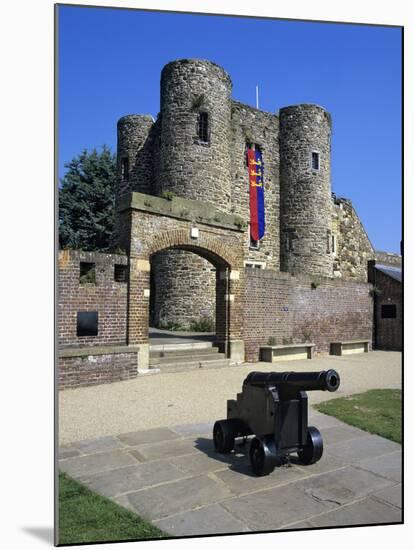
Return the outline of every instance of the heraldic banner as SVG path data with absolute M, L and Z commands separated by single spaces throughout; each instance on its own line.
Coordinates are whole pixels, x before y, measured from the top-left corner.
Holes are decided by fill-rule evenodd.
M 253 240 L 258 241 L 264 236 L 265 230 L 264 192 L 263 167 L 262 153 L 258 150 L 249 149 L 247 153 L 248 155 L 249 182 L 250 192 L 250 233 Z

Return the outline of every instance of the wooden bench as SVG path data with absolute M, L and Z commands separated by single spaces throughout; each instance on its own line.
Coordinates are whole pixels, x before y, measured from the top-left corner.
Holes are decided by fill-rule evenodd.
M 310 343 L 301 343 L 297 344 L 293 344 L 269 346 L 260 346 L 260 360 L 266 362 L 273 362 L 289 360 L 311 359 L 313 355 L 313 349 L 316 344 Z
M 330 345 L 330 354 L 340 356 L 349 354 L 362 353 L 364 352 L 367 353 L 369 352 L 370 340 L 351 340 L 349 341 L 332 342 Z

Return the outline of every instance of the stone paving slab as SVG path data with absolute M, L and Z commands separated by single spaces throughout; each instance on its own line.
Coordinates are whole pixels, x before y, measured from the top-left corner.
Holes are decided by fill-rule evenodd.
M 237 518 L 245 523 L 252 531 L 269 530 L 277 529 L 296 520 L 302 520 L 324 511 L 334 506 L 334 504 L 327 502 L 320 502 L 316 500 L 297 487 L 295 483 L 291 483 L 286 485 L 260 491 L 231 499 L 221 503 L 224 508 Z
M 91 489 L 104 495 L 110 497 L 118 496 L 124 493 L 135 491 L 155 485 L 176 480 L 185 476 L 183 472 L 174 465 L 164 461 L 157 461 L 127 467 L 115 470 L 111 470 L 82 478 L 81 481 Z
M 207 535 L 235 533 L 241 533 L 250 531 L 244 523 L 233 516 L 221 506 L 217 504 L 213 504 L 196 510 L 175 515 L 162 520 L 154 521 L 154 525 L 174 536 L 179 536 L 183 533 L 194 536 L 201 535 Z
M 134 510 L 140 515 L 151 520 L 156 520 L 185 511 L 190 511 L 199 506 L 216 502 L 232 495 L 229 489 L 223 484 L 218 483 L 206 475 L 192 477 L 131 493 L 125 495 L 127 500 Z
M 115 437 L 104 436 L 106 437 L 103 437 L 91 440 L 84 440 L 80 442 L 75 443 L 74 446 L 82 454 L 90 454 L 100 452 L 109 451 L 122 448 L 125 446 Z
M 371 458 L 354 463 L 355 466 L 392 480 L 397 482 L 401 482 L 402 472 L 402 451 L 395 451 L 395 452 Z
M 351 441 L 342 441 L 329 445 L 329 453 L 343 460 L 350 462 L 371 458 L 396 451 L 401 450 L 401 446 L 391 441 L 375 435 L 368 434 L 364 437 L 352 439 Z
M 401 510 L 394 509 L 384 503 L 372 498 L 366 498 L 354 503 L 340 508 L 314 518 L 309 519 L 309 523 L 314 527 L 323 527 L 343 525 L 343 526 L 386 523 L 397 522 L 401 522 Z
M 144 430 L 122 434 L 117 436 L 120 441 L 126 445 L 131 446 L 137 446 L 143 444 L 162 442 L 169 440 L 177 439 L 179 435 L 170 429 L 166 428 L 155 428 L 148 430 Z
M 395 507 L 401 509 L 402 507 L 402 484 L 398 484 L 391 487 L 387 487 L 387 488 L 375 493 L 372 497 L 386 503 L 390 504 Z
M 135 459 L 127 453 L 117 450 L 115 451 L 99 453 L 62 460 L 59 465 L 60 469 L 70 475 L 76 478 L 82 477 L 126 466 L 138 463 Z
M 394 482 L 373 474 L 369 472 L 355 468 L 351 466 L 347 467 L 304 479 L 297 482 L 297 486 L 303 489 L 306 494 L 312 497 L 315 501 L 334 504 L 338 506 L 360 498 L 384 487 L 389 486 L 394 484 Z
M 217 453 L 214 449 L 211 422 L 152 429 L 77 442 L 61 448 L 60 468 L 95 491 L 108 497 L 136 513 L 173 536 L 186 536 L 286 529 L 313 528 L 321 526 L 400 522 L 401 515 L 401 447 L 397 444 L 354 428 L 323 414 L 311 412 L 310 423 L 320 428 L 324 439 L 324 455 L 316 464 L 305 466 L 293 454 L 289 464 L 277 468 L 268 476 L 257 477 L 251 474 L 248 456 L 250 440 L 237 439 L 234 453 L 226 454 Z
M 179 434 L 183 436 L 193 436 L 200 435 L 211 434 L 213 430 L 214 422 L 204 422 L 206 423 L 189 424 L 173 426 L 171 429 Z
M 176 440 L 161 442 L 153 444 L 142 445 L 132 448 L 129 452 L 140 461 L 154 460 L 178 456 L 196 452 L 198 451 L 191 440 L 177 439 Z

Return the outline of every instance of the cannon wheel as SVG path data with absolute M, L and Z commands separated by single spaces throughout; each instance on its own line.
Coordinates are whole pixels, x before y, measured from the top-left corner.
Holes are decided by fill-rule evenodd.
M 256 436 L 252 441 L 250 447 L 249 454 L 252 471 L 255 475 L 260 476 L 270 474 L 274 469 L 278 463 L 275 440 L 272 436 L 265 436 L 260 438 Z
M 312 464 L 318 461 L 322 457 L 323 451 L 323 442 L 321 434 L 317 428 L 310 426 L 307 432 L 307 440 L 306 444 L 301 451 L 298 451 L 299 458 L 303 464 L 308 465 Z
M 221 453 L 227 453 L 231 452 L 234 448 L 235 438 L 238 432 L 238 423 L 231 419 L 221 420 L 215 422 L 213 429 L 213 438 L 214 442 L 215 450 Z

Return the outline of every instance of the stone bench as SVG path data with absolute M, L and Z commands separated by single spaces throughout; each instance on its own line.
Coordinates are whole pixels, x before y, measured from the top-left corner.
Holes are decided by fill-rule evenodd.
M 260 346 L 260 360 L 266 362 L 273 362 L 289 360 L 311 359 L 313 354 L 314 343 L 300 343 L 298 344 L 293 344 L 269 346 Z
M 348 341 L 332 342 L 330 345 L 330 354 L 340 356 L 349 354 L 360 353 L 369 353 L 370 340 L 352 340 Z

